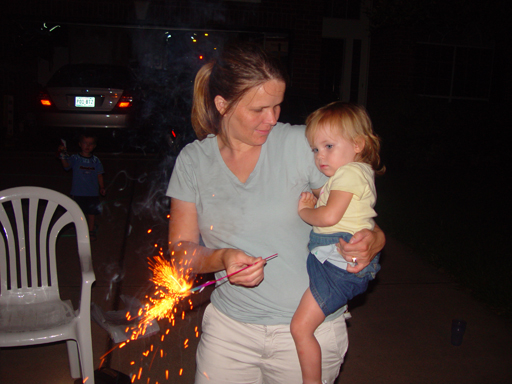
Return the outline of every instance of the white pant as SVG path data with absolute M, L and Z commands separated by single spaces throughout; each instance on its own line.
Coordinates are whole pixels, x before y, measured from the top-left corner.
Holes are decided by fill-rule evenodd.
M 202 333 L 196 355 L 197 364 L 195 382 L 197 384 L 302 384 L 301 371 L 294 342 L 291 336 L 289 325 L 266 326 L 239 322 L 227 317 L 210 304 L 206 309 L 202 324 Z M 348 336 L 344 317 L 340 316 L 337 320 L 322 323 L 314 333 L 321 346 L 322 354 L 322 379 L 327 383 L 333 383 L 337 377 L 346 352 L 348 347 Z

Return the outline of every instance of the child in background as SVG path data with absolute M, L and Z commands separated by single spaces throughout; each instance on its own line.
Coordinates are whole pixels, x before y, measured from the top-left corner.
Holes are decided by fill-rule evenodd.
M 81 134 L 79 141 L 80 152 L 71 156 L 67 154 L 65 143 L 59 147 L 60 156 L 59 157 L 65 170 L 72 169 L 73 174 L 72 183 L 71 195 L 83 211 L 87 218 L 91 241 L 96 239 L 95 222 L 95 216 L 100 213 L 100 204 L 99 195 L 105 196 L 105 192 L 103 175 L 104 171 L 101 161 L 92 153 L 96 146 L 96 137 L 88 134 Z
M 307 267 L 311 285 L 304 294 L 291 323 L 291 332 L 297 348 L 304 384 L 321 383 L 321 350 L 314 334 L 317 327 L 324 321 L 325 317 L 346 305 L 349 300 L 366 290 L 369 281 L 373 279 L 380 268 L 378 254 L 368 266 L 355 275 L 347 271 L 358 262 L 355 257 L 350 264 L 338 252 L 336 246 L 340 237 L 348 242 L 354 233 L 364 228 L 373 230 L 374 226 L 376 195 L 374 180 L 374 173 L 384 173 L 384 167 L 380 166 L 379 150 L 380 146 L 379 138 L 373 133 L 372 124 L 364 108 L 349 103 L 335 102 L 316 110 L 307 118 L 306 136 L 314 153 L 315 163 L 318 169 L 330 179 L 322 188 L 317 199 L 312 193 L 306 192 L 301 194 L 298 211 L 301 218 L 313 226 L 310 237 Z

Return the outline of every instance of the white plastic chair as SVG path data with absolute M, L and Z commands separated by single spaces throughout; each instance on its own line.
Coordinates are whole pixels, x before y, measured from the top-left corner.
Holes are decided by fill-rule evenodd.
M 70 370 L 72 378 L 81 378 L 89 384 L 94 384 L 94 371 L 90 322 L 91 290 L 95 277 L 92 266 L 89 233 L 85 217 L 78 205 L 70 198 L 56 191 L 37 187 L 19 187 L 0 191 L 0 220 L 1 224 L 0 243 L 0 347 L 14 347 L 66 341 L 70 366 Z M 57 237 L 64 226 L 71 223 L 75 225 L 82 276 L 81 294 L 79 308 L 75 311 L 69 300 L 61 301 L 57 279 L 56 248 Z

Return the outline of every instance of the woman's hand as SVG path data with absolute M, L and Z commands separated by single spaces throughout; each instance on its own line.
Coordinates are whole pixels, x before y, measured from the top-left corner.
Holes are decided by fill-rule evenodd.
M 347 262 L 355 262 L 356 266 L 347 265 L 347 271 L 353 273 L 357 273 L 367 266 L 368 266 L 371 261 L 383 248 L 385 244 L 385 236 L 381 229 L 376 225 L 373 231 L 365 229 L 355 233 L 348 243 L 341 239 L 337 245 L 338 251 L 344 258 Z
M 178 264 L 182 263 L 192 269 L 194 274 L 217 272 L 223 270 L 228 274 L 236 272 L 243 268 L 251 266 L 241 272 L 229 277 L 229 281 L 233 284 L 249 287 L 254 287 L 261 283 L 264 277 L 263 270 L 266 261 L 261 258 L 252 257 L 240 250 L 228 248 L 218 249 L 210 249 L 203 246 L 199 245 L 199 230 L 197 220 L 197 211 L 194 203 L 186 202 L 172 198 L 171 205 L 169 228 L 169 248 L 171 256 Z
M 258 258 L 249 256 L 242 251 L 235 249 L 223 249 L 221 258 L 224 264 L 227 275 L 238 271 L 248 266 L 248 268 L 228 278 L 231 283 L 237 285 L 248 287 L 254 287 L 260 284 L 264 277 L 264 271 L 263 271 L 266 261 L 259 257 Z

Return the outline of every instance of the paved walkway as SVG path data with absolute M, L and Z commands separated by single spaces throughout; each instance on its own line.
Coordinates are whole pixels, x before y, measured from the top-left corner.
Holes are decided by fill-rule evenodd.
M 512 322 L 500 317 L 475 300 L 448 277 L 422 261 L 414 251 L 389 238 L 382 259 L 382 269 L 369 292 L 351 304 L 352 317 L 349 321 L 350 348 L 337 383 L 363 384 L 374 383 L 410 384 L 433 383 L 489 384 L 512 383 Z M 166 241 L 166 214 L 158 198 L 163 188 L 160 163 L 151 157 L 100 155 L 106 169 L 109 188 L 105 201 L 105 212 L 99 219 L 98 240 L 92 243 L 93 259 L 97 280 L 93 290 L 93 302 L 105 311 L 123 309 L 121 294 L 142 299 L 150 288 L 147 257 L 157 254 Z M 209 299 L 210 290 L 206 290 L 180 305 L 174 325 L 160 321 L 160 334 L 133 341 L 123 348 L 113 343 L 108 333 L 94 322 L 92 329 L 95 367 L 107 366 L 129 375 L 140 375 L 139 383 L 193 383 L 195 349 L 202 313 Z M 50 346 L 0 349 L 0 384 L 57 384 L 75 383 L 69 375 L 65 343 Z M 70 180 L 51 154 L 16 154 L 0 153 L 1 163 L 11 165 L 0 170 L 0 189 L 22 185 L 36 185 L 68 192 Z M 63 257 L 65 271 L 60 278 L 62 296 L 77 301 L 79 282 L 76 269 Z M 455 317 L 467 321 L 467 328 L 461 347 L 450 344 L 451 322 Z M 63 249 L 73 249 L 73 236 L 69 233 L 58 245 Z

